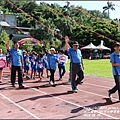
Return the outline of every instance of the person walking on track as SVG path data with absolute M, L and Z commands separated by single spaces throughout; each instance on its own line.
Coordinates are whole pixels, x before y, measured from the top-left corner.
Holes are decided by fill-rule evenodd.
M 50 76 L 50 85 L 51 85 L 55 86 L 56 84 L 54 78 L 54 74 L 56 70 L 56 64 L 58 61 L 58 57 L 55 53 L 55 48 L 50 48 L 50 53 L 47 53 L 48 67 L 49 70 L 51 75 Z
M 19 48 L 19 43 L 15 41 L 14 41 L 13 45 L 14 43 L 13 48 L 10 48 L 10 40 L 8 40 L 7 44 L 7 48 L 10 52 L 11 59 L 12 63 L 11 76 L 11 82 L 13 87 L 15 87 L 16 72 L 17 70 L 18 72 L 18 80 L 19 88 L 22 89 L 24 88 L 23 83 L 23 77 L 22 73 L 23 65 L 23 54 L 21 50 Z
M 62 78 L 64 75 L 66 71 L 65 63 L 66 63 L 68 59 L 68 55 L 67 57 L 63 52 L 63 50 L 59 50 L 58 58 L 58 62 L 59 76 L 59 80 L 62 80 Z
M 111 65 L 112 63 L 112 70 L 115 82 L 115 85 L 112 89 L 108 90 L 109 95 L 110 99 L 112 96 L 110 96 L 118 90 L 119 99 L 120 101 L 120 44 L 119 43 L 115 43 L 114 45 L 114 49 L 115 51 L 111 54 L 110 59 Z
M 77 84 L 80 84 L 84 77 L 84 74 L 83 69 L 84 69 L 82 57 L 81 51 L 77 48 L 79 48 L 79 45 L 77 41 L 74 41 L 73 46 L 73 48 L 70 48 L 69 43 L 68 45 L 69 39 L 66 35 L 65 40 L 65 46 L 66 52 L 67 50 L 70 57 L 70 72 L 71 76 L 70 74 L 71 78 L 70 76 L 71 80 L 71 84 L 73 92 L 77 92 L 78 90 L 77 86 L 79 85 Z M 78 77 L 76 81 L 76 74 Z

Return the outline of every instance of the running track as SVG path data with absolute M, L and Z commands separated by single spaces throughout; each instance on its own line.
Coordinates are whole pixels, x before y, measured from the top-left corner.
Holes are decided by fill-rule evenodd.
M 10 72 L 8 68 L 7 67 L 4 71 L 3 78 L 3 83 L 0 84 L 0 113 L 1 111 L 0 117 L 1 119 L 5 118 L 6 119 L 58 119 L 56 118 L 63 119 L 116 119 L 120 118 L 120 103 L 118 100 L 117 92 L 114 94 L 112 99 L 110 100 L 108 96 L 107 90 L 114 86 L 114 82 L 112 78 L 108 78 L 95 76 L 85 75 L 84 83 L 83 84 L 78 86 L 79 90 L 78 93 L 74 93 L 70 92 L 71 90 L 71 86 L 69 82 L 68 81 L 68 73 L 65 74 L 62 81 L 58 81 L 58 72 L 56 72 L 55 77 L 55 79 L 57 84 L 56 88 L 49 85 L 49 79 L 44 75 L 43 81 L 38 83 L 34 80 L 26 80 L 24 77 L 24 84 L 27 88 L 22 90 L 18 89 L 18 85 L 16 85 L 16 88 L 12 88 L 10 82 Z

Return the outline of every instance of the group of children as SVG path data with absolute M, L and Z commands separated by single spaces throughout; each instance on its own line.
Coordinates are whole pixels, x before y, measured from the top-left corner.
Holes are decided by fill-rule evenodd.
M 44 70 L 45 69 L 47 77 L 46 75 L 47 78 L 51 77 L 50 78 L 50 83 L 51 85 L 55 85 L 56 84 L 54 80 L 54 72 L 55 74 L 57 64 L 58 64 L 59 74 L 59 80 L 62 80 L 62 75 L 63 77 L 66 71 L 65 64 L 67 61 L 68 57 L 64 54 L 63 55 L 63 50 L 60 50 L 58 54 L 55 54 L 55 49 L 53 48 L 51 48 L 48 53 L 46 50 L 44 50 L 38 54 L 36 52 L 32 51 L 33 52 L 23 51 L 23 56 L 24 62 L 23 60 L 24 65 L 22 66 L 24 66 L 23 70 L 24 68 L 23 74 L 24 72 L 23 77 L 24 77 L 26 73 L 26 78 L 29 79 L 36 79 L 37 74 L 39 78 L 39 80 L 37 80 L 38 82 L 42 81 Z M 50 74 L 49 76 L 48 72 L 49 70 Z

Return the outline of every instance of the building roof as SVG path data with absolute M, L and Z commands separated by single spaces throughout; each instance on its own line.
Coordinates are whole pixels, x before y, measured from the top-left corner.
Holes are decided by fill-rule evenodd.
M 0 21 L 0 26 L 10 27 L 10 26 L 7 22 L 3 21 Z

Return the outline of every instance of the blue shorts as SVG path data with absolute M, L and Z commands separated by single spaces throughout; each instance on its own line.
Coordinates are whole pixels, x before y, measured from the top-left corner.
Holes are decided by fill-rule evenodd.
M 26 70 L 26 64 L 24 62 L 24 70 Z
M 26 70 L 30 70 L 30 66 L 26 66 Z
M 45 62 L 45 68 L 48 69 L 48 64 L 49 63 Z
M 36 66 L 32 66 L 32 71 L 36 72 L 37 69 Z
M 0 70 L 3 70 L 3 68 L 0 68 Z
M 44 68 L 37 68 L 37 72 L 43 72 L 44 70 Z

